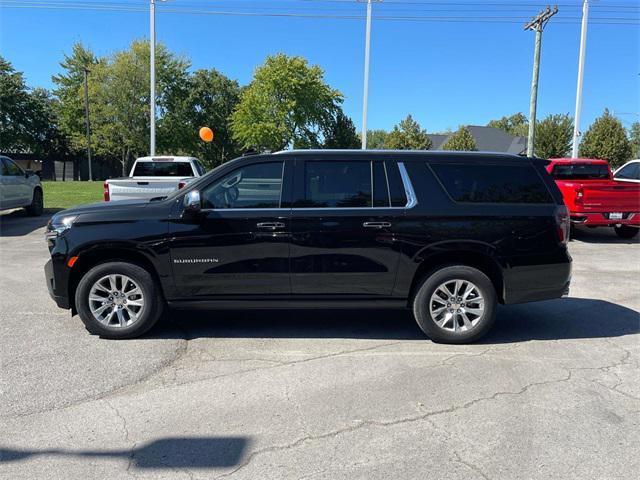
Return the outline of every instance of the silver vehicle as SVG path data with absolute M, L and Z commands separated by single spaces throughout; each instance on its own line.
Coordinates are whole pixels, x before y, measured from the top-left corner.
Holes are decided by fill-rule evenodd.
M 43 210 L 43 192 L 40 178 L 33 172 L 29 171 L 25 171 L 9 158 L 5 156 L 0 156 L 0 210 L 19 208 L 25 208 L 29 215 L 38 216 L 42 214 Z
M 104 182 L 104 201 L 147 199 L 157 197 L 166 196 L 177 189 L 184 187 L 188 182 L 204 174 L 205 170 L 199 160 L 192 157 L 169 156 L 139 157 L 131 169 L 129 177 L 109 179 Z

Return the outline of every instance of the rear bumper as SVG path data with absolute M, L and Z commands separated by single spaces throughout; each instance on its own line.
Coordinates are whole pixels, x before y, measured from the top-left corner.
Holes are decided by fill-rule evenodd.
M 54 300 L 58 307 L 69 310 L 70 306 L 68 295 L 65 288 L 60 288 L 62 287 L 60 278 L 56 278 L 54 266 L 52 260 L 49 260 L 45 265 L 44 270 L 46 282 L 49 294 L 53 300 Z
M 568 258 L 566 262 L 550 264 L 516 267 L 504 272 L 504 304 L 514 304 L 560 298 L 568 295 L 570 286 L 572 265 L 571 259 L 567 254 Z
M 610 219 L 610 212 L 598 213 L 572 212 L 570 214 L 571 223 L 574 225 L 599 226 L 614 226 L 619 225 L 640 226 L 640 212 L 623 212 L 623 219 Z

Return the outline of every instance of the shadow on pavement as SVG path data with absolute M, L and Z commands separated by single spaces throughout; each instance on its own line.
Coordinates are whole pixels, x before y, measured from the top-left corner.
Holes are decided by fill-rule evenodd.
M 585 243 L 604 244 L 635 244 L 640 243 L 640 235 L 637 236 L 631 239 L 623 239 L 617 236 L 613 228 L 607 227 L 590 228 L 582 226 L 580 227 L 573 227 L 571 231 L 571 241 L 576 241 Z
M 41 216 L 35 217 L 28 216 L 25 210 L 16 210 L 0 215 L 0 237 L 10 237 L 23 236 L 45 226 L 53 214 L 62 209 L 47 209 Z
M 153 330 L 146 338 L 169 338 L 182 334 L 189 339 L 206 337 L 217 338 L 338 338 L 416 340 L 425 338 L 409 310 L 288 310 L 204 311 L 172 310 L 167 322 Z M 508 343 L 524 341 L 616 337 L 638 333 L 640 329 L 640 312 L 602 300 L 575 298 L 567 298 L 542 302 L 499 307 L 495 325 L 481 343 Z
M 58 449 L 39 449 L 29 450 L 0 447 L 0 464 L 28 459 L 35 456 L 49 456 L 68 457 L 92 459 L 103 458 L 117 458 L 130 459 L 132 466 L 142 469 L 159 469 L 163 468 L 172 469 L 199 469 L 219 467 L 230 467 L 238 464 L 249 442 L 248 438 L 240 437 L 198 437 L 188 438 L 176 437 L 157 440 L 142 445 L 131 450 L 80 450 Z

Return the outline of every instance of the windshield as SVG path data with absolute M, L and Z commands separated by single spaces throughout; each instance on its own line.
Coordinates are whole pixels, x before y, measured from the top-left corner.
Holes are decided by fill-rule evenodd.
M 188 177 L 193 176 L 193 171 L 190 162 L 179 162 L 143 161 L 141 162 L 137 162 L 134 168 L 133 176 L 167 176 Z
M 607 165 L 602 164 L 573 163 L 575 164 L 557 165 L 553 168 L 552 177 L 556 179 L 578 180 L 579 179 L 609 179 L 609 170 Z

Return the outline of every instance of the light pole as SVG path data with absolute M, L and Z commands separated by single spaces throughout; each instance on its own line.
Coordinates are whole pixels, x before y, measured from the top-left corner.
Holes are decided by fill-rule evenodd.
M 576 99 L 572 151 L 572 158 L 577 158 L 578 154 L 578 141 L 580 134 L 580 123 L 582 96 L 585 52 L 586 46 L 586 39 L 589 7 L 588 0 L 583 0 L 583 6 L 580 44 L 578 73 Z
M 364 77 L 363 108 L 362 131 L 361 137 L 363 150 L 367 148 L 367 122 L 368 100 L 369 69 L 370 51 L 371 22 L 372 10 L 372 0 L 367 0 L 366 36 L 365 41 Z
M 91 148 L 90 128 L 89 111 L 88 81 L 89 68 L 84 67 L 84 91 L 85 109 L 85 113 L 86 135 L 87 147 L 88 169 L 89 181 L 93 181 L 92 171 Z
M 155 136 L 155 112 L 156 108 L 155 95 L 155 45 L 156 41 L 155 28 L 155 0 L 150 0 L 150 155 L 155 156 L 155 145 L 156 141 Z

